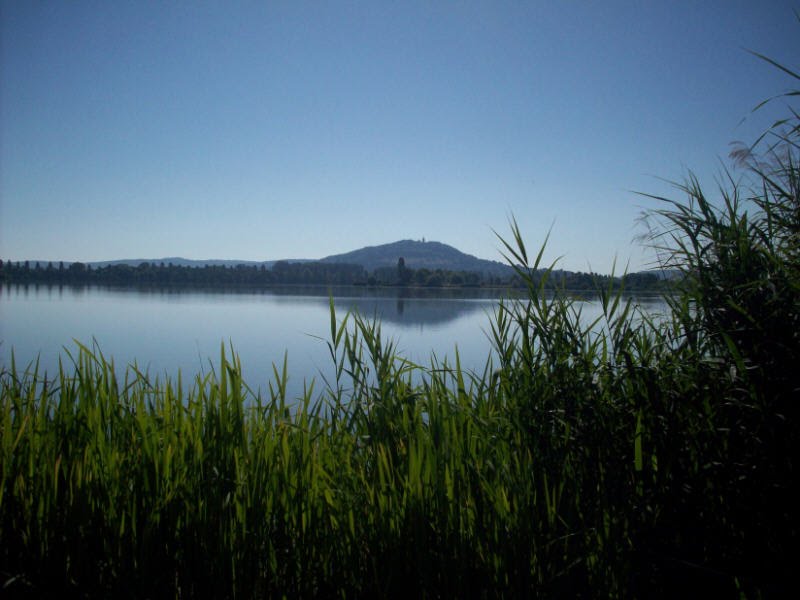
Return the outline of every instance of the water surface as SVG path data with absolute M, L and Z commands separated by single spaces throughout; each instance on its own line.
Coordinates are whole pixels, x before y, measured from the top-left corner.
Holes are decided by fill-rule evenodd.
M 284 355 L 288 356 L 290 394 L 298 395 L 306 381 L 332 372 L 326 341 L 330 336 L 329 300 L 332 293 L 339 318 L 349 309 L 381 320 L 383 336 L 394 339 L 404 357 L 419 364 L 429 365 L 431 353 L 454 360 L 456 346 L 463 366 L 481 372 L 490 353 L 489 320 L 502 294 L 501 290 L 427 290 L 332 288 L 272 288 L 264 290 L 127 289 L 7 284 L 0 288 L 0 365 L 8 367 L 13 350 L 18 367 L 38 358 L 43 369 L 52 374 L 57 370 L 59 356 L 68 361 L 64 349 L 75 351 L 74 339 L 90 347 L 94 342 L 107 357 L 113 357 L 118 368 L 134 363 L 149 374 L 174 377 L 180 369 L 184 377 L 218 367 L 221 344 L 232 345 L 241 358 L 245 379 L 252 388 L 266 390 L 273 364 L 282 365 Z M 582 303 L 585 319 L 600 314 L 596 301 Z

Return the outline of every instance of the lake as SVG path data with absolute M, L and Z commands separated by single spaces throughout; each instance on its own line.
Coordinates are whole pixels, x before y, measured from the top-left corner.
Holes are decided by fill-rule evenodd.
M 329 298 L 332 293 L 339 319 L 349 310 L 381 319 L 383 338 L 393 338 L 404 358 L 428 366 L 431 354 L 453 361 L 457 346 L 463 367 L 482 371 L 491 350 L 487 335 L 491 316 L 501 296 L 502 290 L 464 289 L 428 289 L 291 287 L 253 290 L 135 289 L 0 284 L 0 367 L 9 367 L 12 349 L 19 369 L 37 358 L 50 375 L 57 372 L 59 355 L 68 360 L 63 349 L 76 350 L 74 339 L 90 347 L 94 340 L 107 358 L 113 357 L 119 373 L 124 365 L 135 363 L 151 376 L 167 374 L 174 377 L 179 370 L 186 377 L 218 367 L 221 344 L 232 345 L 241 358 L 245 381 L 254 389 L 266 390 L 272 375 L 272 364 L 282 365 L 285 352 L 288 356 L 289 390 L 291 397 L 301 393 L 304 381 L 318 376 L 332 371 L 326 341 L 330 336 Z M 586 319 L 599 315 L 599 302 L 581 302 Z M 663 300 L 644 300 L 656 309 L 663 309 Z

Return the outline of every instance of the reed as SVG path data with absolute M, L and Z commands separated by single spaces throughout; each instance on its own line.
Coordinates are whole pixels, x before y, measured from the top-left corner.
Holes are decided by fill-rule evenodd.
M 751 165 L 747 186 L 731 180 L 713 203 L 692 177 L 678 188 L 684 200 L 661 199 L 663 207 L 651 213 L 654 242 L 683 274 L 668 297 L 670 311 L 660 319 L 644 313 L 618 290 L 599 288 L 604 315 L 595 323 L 584 323 L 578 305 L 565 294 L 547 294 L 540 253 L 531 261 L 520 231 L 513 220 L 505 254 L 527 286 L 526 296 L 498 304 L 489 332 L 492 349 L 482 373 L 465 372 L 457 356 L 416 366 L 400 356 L 377 322 L 355 314 L 337 315 L 331 302 L 330 354 L 334 375 L 298 398 L 286 397 L 287 363 L 275 367 L 266 396 L 247 388 L 236 353 L 222 347 L 216 371 L 190 379 L 151 378 L 132 367 L 120 370 L 96 349 L 78 345 L 49 379 L 34 364 L 21 370 L 14 362 L 0 376 L 0 582 L 9 596 L 258 597 L 325 597 L 645 596 L 716 592 L 754 597 L 786 594 L 793 586 L 792 551 L 798 537 L 797 494 L 792 486 L 797 449 L 800 340 L 798 249 L 797 125 L 769 147 L 767 161 Z

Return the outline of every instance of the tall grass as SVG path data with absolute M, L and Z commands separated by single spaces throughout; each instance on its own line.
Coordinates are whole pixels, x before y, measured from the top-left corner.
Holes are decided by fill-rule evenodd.
M 267 396 L 255 395 L 243 382 L 238 357 L 222 348 L 217 371 L 190 380 L 151 379 L 132 368 L 120 372 L 95 349 L 78 347 L 50 380 L 34 365 L 0 374 L 0 583 L 5 594 L 159 597 L 323 597 L 650 596 L 718 592 L 755 597 L 787 594 L 794 587 L 792 553 L 798 537 L 797 494 L 793 486 L 798 441 L 799 331 L 797 113 L 761 161 L 750 163 L 746 185 L 731 180 L 714 203 L 691 177 L 680 189 L 683 200 L 662 199 L 663 207 L 653 212 L 653 243 L 665 250 L 668 264 L 682 270 L 665 319 L 655 320 L 618 292 L 600 288 L 603 316 L 587 324 L 569 296 L 545 294 L 546 277 L 539 277 L 541 254 L 530 260 L 521 232 L 513 221 L 505 253 L 529 288 L 525 297 L 499 304 L 489 331 L 494 352 L 481 373 L 464 372 L 457 357 L 418 366 L 401 358 L 376 321 L 331 310 L 330 356 L 335 369 L 320 391 L 311 386 L 301 398 L 286 397 L 287 364 L 275 368 Z

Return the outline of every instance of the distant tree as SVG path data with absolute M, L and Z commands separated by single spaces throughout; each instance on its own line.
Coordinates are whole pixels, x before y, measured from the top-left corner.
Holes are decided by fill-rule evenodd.
M 473 272 L 468 272 L 465 277 L 465 284 L 469 286 L 478 286 L 480 283 L 480 274 Z
M 444 281 L 444 276 L 441 270 L 437 269 L 436 271 L 429 275 L 425 283 L 426 286 L 434 287 L 438 287 L 442 285 Z
M 408 269 L 406 268 L 405 263 L 404 257 L 400 257 L 398 261 L 397 270 L 397 276 L 398 282 L 402 285 L 407 285 L 411 279 L 413 273 Z
M 68 272 L 68 276 L 72 281 L 77 282 L 83 282 L 85 278 L 86 274 L 86 265 L 81 262 L 75 262 L 69 265 Z

